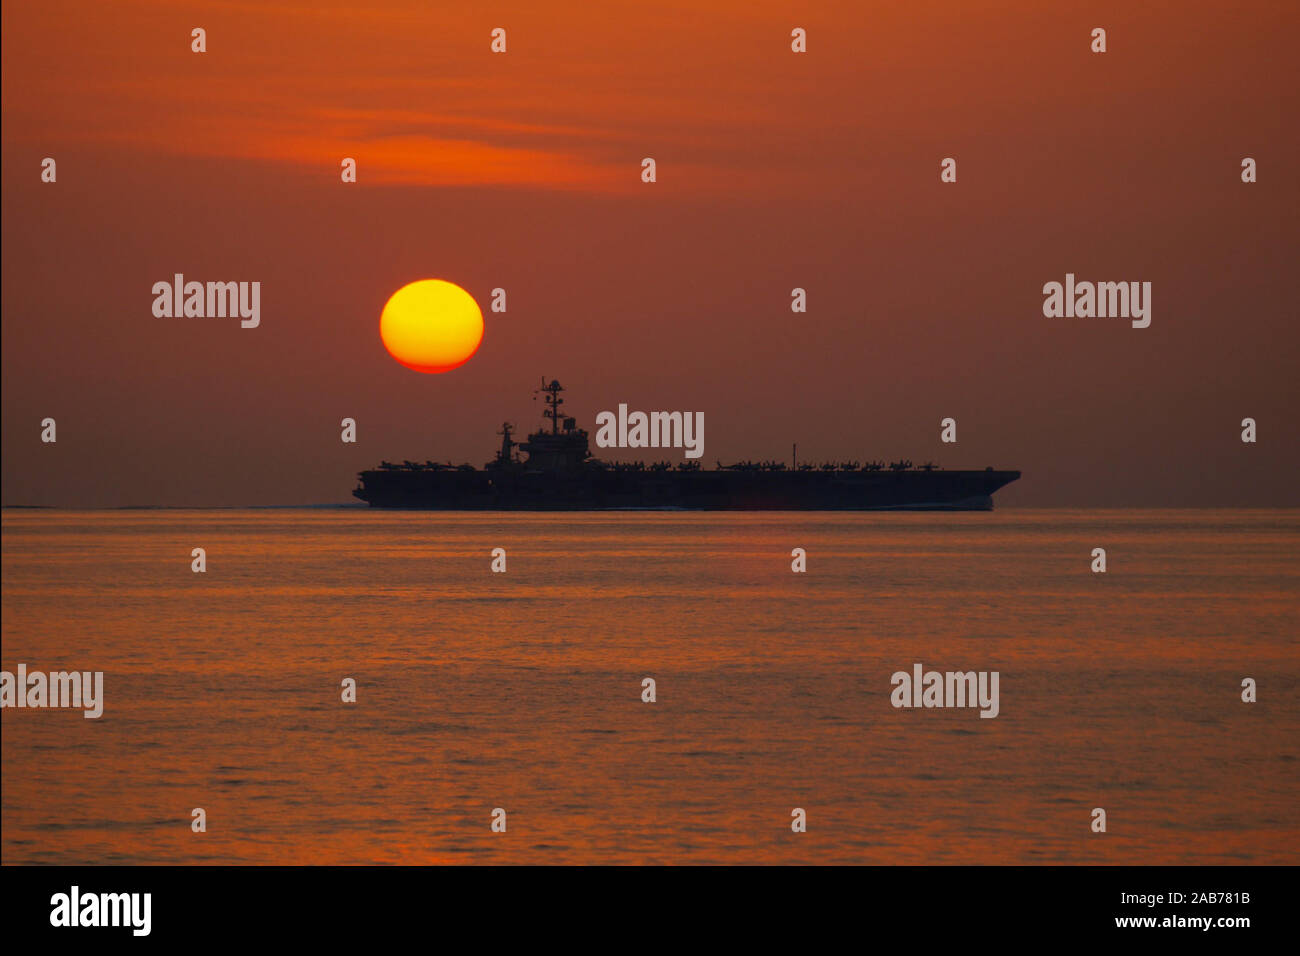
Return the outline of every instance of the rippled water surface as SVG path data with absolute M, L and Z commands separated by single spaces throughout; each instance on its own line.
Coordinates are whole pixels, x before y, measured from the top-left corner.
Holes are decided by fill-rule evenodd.
M 1300 863 L 1300 513 L 1293 511 L 1005 511 L 964 514 L 721 513 L 479 514 L 399 513 L 343 510 L 3 512 L 3 669 L 104 671 L 106 707 L 99 721 L 70 710 L 3 710 L 3 863 L 395 862 Z M 975 709 L 893 709 L 890 676 L 919 662 L 928 669 L 1000 671 L 1000 717 L 980 720 Z M 1089 832 L 1092 808 L 1107 809 L 1108 833 Z M 358 681 L 358 703 L 339 701 L 344 677 Z M 1108 573 L 1090 572 L 1094 547 L 1107 549 Z M 1258 703 L 1241 702 L 1242 678 L 1258 681 Z M 807 549 L 807 574 L 790 572 L 794 547 Z M 807 810 L 808 832 L 790 832 L 793 807 Z M 207 833 L 190 832 L 193 807 L 207 810 Z M 507 810 L 507 833 L 489 831 L 493 808 Z M 507 573 L 489 571 L 495 547 L 507 549 Z M 194 547 L 206 549 L 207 573 L 190 571 Z M 657 702 L 641 702 L 644 677 L 657 681 Z

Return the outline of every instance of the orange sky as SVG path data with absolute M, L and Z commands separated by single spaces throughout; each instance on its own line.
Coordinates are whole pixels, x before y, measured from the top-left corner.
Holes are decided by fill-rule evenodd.
M 606 3 L 291 3 L 197 4 L 3 4 L 3 499 L 6 504 L 246 504 L 347 501 L 355 471 L 385 458 L 488 459 L 502 419 L 532 425 L 530 390 L 543 372 L 569 385 L 570 408 L 588 426 L 602 408 L 703 409 L 708 423 L 705 460 L 805 456 L 936 459 L 949 466 L 1021 467 L 1027 477 L 998 496 L 1008 504 L 1296 504 L 1297 216 L 1296 4 L 1120 3 Z M 378 339 L 378 310 L 396 287 L 422 276 L 456 280 L 485 304 L 492 287 L 507 288 L 511 311 L 490 316 L 481 353 L 453 374 L 420 377 L 391 361 Z M 1153 327 L 1042 317 L 1040 288 L 1070 271 L 1095 280 L 1148 280 L 1154 285 Z M 263 326 L 152 317 L 150 285 L 178 271 L 196 279 L 262 281 Z M 1260 420 L 1260 445 L 1242 446 L 1237 423 L 1248 414 Z M 336 424 L 345 414 L 359 420 L 359 445 L 341 445 Z M 938 420 L 958 418 L 959 446 L 938 445 Z M 40 418 L 58 418 L 59 445 L 39 444 Z M 938 161 L 957 157 L 958 184 L 939 184 Z M 792 287 L 808 288 L 809 314 L 790 314 Z M 358 159 L 359 183 L 339 183 L 341 157 Z M 808 29 L 808 54 L 789 53 L 791 27 Z M 1259 160 L 1260 182 L 1239 182 L 1241 157 Z M 1108 29 L 1109 53 L 1088 52 L 1092 27 Z M 42 157 L 58 159 L 59 182 L 39 183 Z M 489 53 L 489 31 L 507 29 L 509 53 Z M 189 52 L 192 27 L 208 30 L 208 53 Z M 658 183 L 639 182 L 642 157 L 658 160 Z

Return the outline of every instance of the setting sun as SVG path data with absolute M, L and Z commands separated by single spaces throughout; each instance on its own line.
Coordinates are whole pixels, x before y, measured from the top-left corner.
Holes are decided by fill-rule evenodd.
M 469 360 L 477 350 L 482 340 L 484 328 L 481 310 L 472 295 L 453 283 L 437 279 L 426 279 L 407 284 L 392 295 L 383 308 L 380 325 L 381 338 L 387 350 L 400 363 L 418 372 L 439 373 L 454 369 Z

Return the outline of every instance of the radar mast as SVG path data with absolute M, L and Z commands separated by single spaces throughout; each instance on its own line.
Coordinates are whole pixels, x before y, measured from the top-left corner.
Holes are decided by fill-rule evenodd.
M 541 387 L 537 391 L 543 394 L 547 406 L 543 413 L 545 417 L 552 420 L 552 434 L 558 434 L 561 415 L 558 407 L 565 401 L 559 395 L 564 389 L 557 379 L 547 383 L 543 375 Z

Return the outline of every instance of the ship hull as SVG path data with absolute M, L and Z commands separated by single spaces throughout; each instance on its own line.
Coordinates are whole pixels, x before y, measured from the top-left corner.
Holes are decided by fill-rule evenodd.
M 1019 471 L 768 471 L 756 470 L 636 471 L 595 470 L 569 473 L 481 470 L 385 469 L 361 472 L 361 485 L 352 494 L 374 507 L 420 510 L 608 510 L 637 508 L 711 510 L 992 510 L 992 493 L 1021 476 Z

